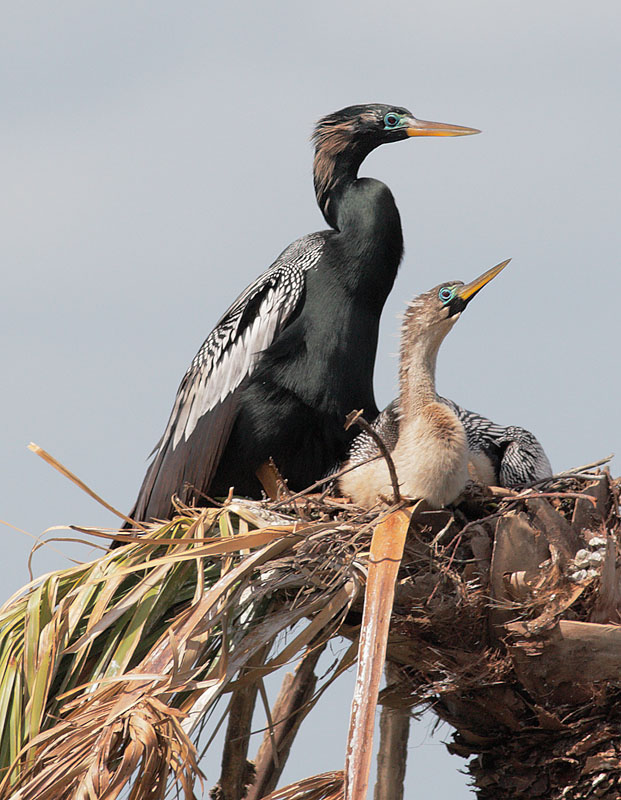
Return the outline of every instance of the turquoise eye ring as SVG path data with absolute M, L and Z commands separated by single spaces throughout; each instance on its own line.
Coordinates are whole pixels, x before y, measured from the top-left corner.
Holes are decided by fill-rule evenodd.
M 386 128 L 393 128 L 397 127 L 400 121 L 400 116 L 393 112 L 390 112 L 385 115 L 384 119 L 384 123 Z
M 454 294 L 454 290 L 450 288 L 446 287 L 441 287 L 438 294 L 439 299 L 444 303 L 449 302 L 452 298 Z

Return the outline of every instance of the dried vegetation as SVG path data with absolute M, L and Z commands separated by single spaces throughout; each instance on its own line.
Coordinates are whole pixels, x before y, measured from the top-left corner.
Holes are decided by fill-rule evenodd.
M 328 800 L 343 797 L 343 772 L 329 773 L 274 791 L 298 727 L 330 683 L 357 660 L 373 534 L 390 512 L 366 513 L 326 496 L 258 503 L 233 500 L 220 508 L 181 510 L 174 522 L 150 528 L 145 537 L 86 564 L 42 577 L 6 603 L 0 612 L 1 799 L 115 798 L 125 789 L 131 798 L 162 798 L 173 783 L 189 799 L 202 779 L 195 743 L 206 744 L 217 700 L 228 724 L 222 775 L 209 794 L 214 800 L 312 798 Z M 618 486 L 605 471 L 588 470 L 524 490 L 468 498 L 452 512 L 407 508 L 405 548 L 397 579 L 388 642 L 389 684 L 379 697 L 383 706 L 380 781 L 386 781 L 382 799 L 399 797 L 394 775 L 402 773 L 409 714 L 427 706 L 456 728 L 449 750 L 469 760 L 468 768 L 480 799 L 621 797 L 621 654 Z M 271 723 L 252 765 L 247 759 L 252 712 L 267 673 L 297 661 L 268 717 Z M 325 643 L 336 635 L 352 640 L 330 672 L 318 680 L 314 670 Z

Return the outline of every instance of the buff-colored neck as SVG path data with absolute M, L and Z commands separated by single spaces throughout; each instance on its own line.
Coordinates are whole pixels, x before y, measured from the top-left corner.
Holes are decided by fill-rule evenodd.
M 402 337 L 400 365 L 400 410 L 402 418 L 406 420 L 414 417 L 421 411 L 424 406 L 437 400 L 435 379 L 437 357 L 440 345 L 451 326 L 440 325 L 428 330 L 417 330 L 409 325 Z

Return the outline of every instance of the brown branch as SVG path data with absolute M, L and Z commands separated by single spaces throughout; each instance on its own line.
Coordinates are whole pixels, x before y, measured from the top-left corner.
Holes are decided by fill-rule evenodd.
M 382 456 L 376 455 L 362 461 L 354 465 L 345 467 L 319 480 L 302 490 L 276 503 L 270 505 L 270 510 L 275 510 L 297 499 L 306 495 L 316 489 L 358 468 L 358 467 L 376 460 Z
M 584 474 L 591 470 L 606 464 L 615 456 L 612 454 L 599 460 L 552 475 L 527 484 L 521 487 L 521 491 L 537 486 L 551 483 L 563 478 L 574 478 L 597 479 L 598 475 Z
M 295 672 L 286 674 L 270 716 L 275 720 L 272 731 L 267 730 L 255 759 L 256 771 L 254 781 L 248 792 L 247 800 L 259 800 L 274 790 L 285 766 L 294 739 L 303 720 L 316 704 L 312 700 L 317 679 L 314 670 L 328 642 L 308 650 L 297 666 Z M 274 757 L 275 747 L 278 763 Z
M 284 495 L 286 499 L 289 495 L 286 483 L 271 457 L 259 467 L 255 473 L 263 488 L 268 498 L 272 501 L 276 501 Z
M 390 476 L 394 497 L 393 504 L 398 504 L 402 502 L 396 470 L 391 456 L 386 445 L 381 437 L 362 416 L 363 410 L 353 411 L 346 417 L 345 429 L 348 429 L 352 424 L 356 424 L 366 433 L 371 437 L 379 449 L 382 456 L 386 462 Z
M 352 702 L 345 760 L 345 800 L 361 800 L 367 796 L 372 750 L 374 720 L 382 671 L 385 662 L 397 575 L 402 560 L 407 533 L 415 506 L 392 512 L 384 521 L 375 527 L 370 549 L 368 573 L 358 653 L 358 666 L 355 688 Z
M 377 760 L 377 777 L 373 796 L 374 800 L 403 800 L 404 794 L 404 782 L 407 759 L 407 747 L 410 724 L 410 713 L 408 708 L 395 709 L 384 706 L 380 715 L 380 744 Z
M 246 797 L 247 788 L 254 778 L 254 767 L 247 759 L 252 720 L 257 694 L 259 687 L 257 681 L 236 689 L 233 693 L 229 708 L 226 736 L 222 754 L 221 775 L 218 784 L 211 790 L 210 795 L 214 800 L 239 800 Z M 246 672 L 258 667 L 264 663 L 269 651 L 269 646 L 261 648 L 247 663 Z
M 377 759 L 377 777 L 374 789 L 374 800 L 403 800 L 404 792 L 404 783 L 408 751 L 407 747 L 409 735 L 411 714 L 409 707 L 399 708 L 392 708 L 385 705 L 382 709 L 380 717 L 380 741 Z M 396 669 L 391 663 L 387 662 L 385 672 L 388 685 L 392 682 L 392 675 L 395 674 L 395 682 L 399 681 Z

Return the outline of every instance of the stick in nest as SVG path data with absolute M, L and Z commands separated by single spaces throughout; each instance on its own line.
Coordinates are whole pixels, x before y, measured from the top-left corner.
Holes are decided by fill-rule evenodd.
M 398 479 L 394 463 L 386 445 L 381 437 L 362 416 L 363 410 L 355 410 L 346 416 L 345 428 L 349 429 L 351 425 L 356 424 L 366 433 L 371 437 L 379 449 L 382 456 L 386 462 L 390 476 L 394 498 L 394 504 L 398 504 L 402 502 L 402 498 L 400 493 Z

